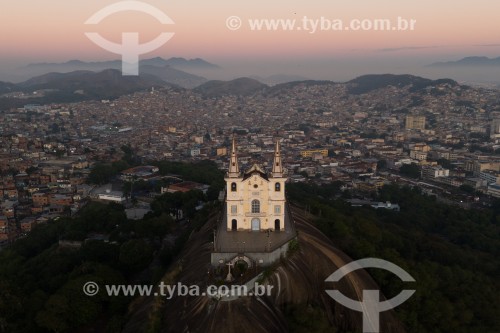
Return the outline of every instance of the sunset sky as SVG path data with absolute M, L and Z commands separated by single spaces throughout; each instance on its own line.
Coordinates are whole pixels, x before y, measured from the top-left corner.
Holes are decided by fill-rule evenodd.
M 118 1 L 106 0 L 45 0 L 41 1 L 29 0 L 18 1 L 4 0 L 1 5 L 0 18 L 1 35 L 0 72 L 7 72 L 16 67 L 34 62 L 58 62 L 76 59 L 91 61 L 120 58 L 96 46 L 85 36 L 84 32 L 97 32 L 107 39 L 120 42 L 122 32 L 140 32 L 142 43 L 153 39 L 162 32 L 174 32 L 175 36 L 161 48 L 140 58 L 177 56 L 191 58 L 200 57 L 219 65 L 249 70 L 253 68 L 264 71 L 279 64 L 289 66 L 282 69 L 300 68 L 301 75 L 307 72 L 310 65 L 311 74 L 326 64 L 346 64 L 354 75 L 361 71 L 384 70 L 398 72 L 407 68 L 422 66 L 437 61 L 459 59 L 466 56 L 478 55 L 494 57 L 500 56 L 500 2 L 488 0 L 464 1 L 460 0 L 422 1 L 370 0 L 312 0 L 307 2 L 300 0 L 274 1 L 264 0 L 244 1 L 224 0 L 212 1 L 174 0 L 166 1 L 152 0 L 144 1 L 163 11 L 174 21 L 175 25 L 163 25 L 147 14 L 136 12 L 125 12 L 114 14 L 95 26 L 84 25 L 85 21 L 101 8 Z M 318 31 L 313 34 L 303 31 L 250 31 L 247 19 L 295 19 L 299 22 L 305 16 L 312 18 L 342 19 L 346 22 L 352 19 L 373 19 L 384 18 L 395 20 L 398 16 L 417 21 L 414 31 Z M 226 19 L 234 14 L 244 20 L 241 29 L 233 32 L 226 27 Z

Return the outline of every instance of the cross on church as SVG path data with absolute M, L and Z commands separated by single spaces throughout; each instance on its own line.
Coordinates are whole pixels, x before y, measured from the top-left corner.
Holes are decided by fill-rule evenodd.
M 228 274 L 226 278 L 226 282 L 232 282 L 234 279 L 231 272 L 231 267 L 235 265 L 232 263 L 228 263 L 226 264 L 228 267 Z

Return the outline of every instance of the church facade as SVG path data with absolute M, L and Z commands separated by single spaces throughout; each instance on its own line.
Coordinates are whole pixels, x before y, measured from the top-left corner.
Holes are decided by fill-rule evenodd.
M 267 232 L 272 231 L 277 232 L 284 231 L 285 225 L 285 183 L 287 178 L 284 175 L 280 151 L 280 146 L 279 141 L 276 142 L 275 147 L 273 164 L 271 173 L 267 173 L 259 166 L 256 163 L 244 172 L 240 172 L 238 164 L 235 139 L 233 138 L 229 168 L 225 179 L 226 183 L 226 197 L 227 231 L 237 232 L 242 231 Z
M 256 163 L 245 171 L 241 172 L 238 163 L 236 140 L 233 137 L 228 170 L 225 178 L 226 184 L 224 210 L 217 222 L 217 228 L 214 234 L 213 249 L 211 255 L 211 266 L 224 268 L 228 265 L 233 265 L 242 260 L 246 262 L 249 267 L 258 266 L 269 266 L 286 256 L 290 242 L 297 236 L 291 212 L 287 202 L 285 193 L 286 173 L 283 167 L 279 140 L 275 144 L 272 168 L 267 172 Z

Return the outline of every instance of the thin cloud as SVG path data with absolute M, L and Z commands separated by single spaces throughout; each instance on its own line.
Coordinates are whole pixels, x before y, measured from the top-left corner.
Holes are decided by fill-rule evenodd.
M 377 52 L 395 52 L 409 50 L 415 50 L 428 49 L 437 48 L 440 46 L 409 46 L 411 47 L 406 47 L 390 48 L 386 48 L 374 50 Z

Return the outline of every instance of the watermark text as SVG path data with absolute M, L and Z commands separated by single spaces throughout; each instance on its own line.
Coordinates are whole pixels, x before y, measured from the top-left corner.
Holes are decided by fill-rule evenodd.
M 332 31 L 412 31 L 416 29 L 417 20 L 410 18 L 405 18 L 400 16 L 393 18 L 360 19 L 356 18 L 349 20 L 327 18 L 323 16 L 316 18 L 305 16 L 299 19 L 269 18 L 254 18 L 245 20 L 238 16 L 231 16 L 226 19 L 226 27 L 233 31 L 245 28 L 251 31 L 301 31 L 312 34 L 319 32 Z

